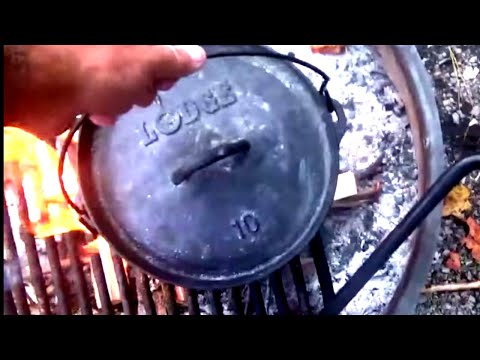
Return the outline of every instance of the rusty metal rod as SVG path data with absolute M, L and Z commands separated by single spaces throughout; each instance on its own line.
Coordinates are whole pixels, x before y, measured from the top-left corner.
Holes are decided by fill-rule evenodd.
M 30 272 L 30 280 L 34 288 L 41 314 L 46 315 L 50 315 L 51 313 L 49 298 L 46 289 L 45 281 L 38 254 L 35 237 L 31 230 L 31 225 L 27 203 L 22 182 L 21 183 L 22 175 L 18 164 L 12 164 L 11 168 L 15 173 L 13 188 L 18 201 L 18 205 L 17 209 L 20 221 L 20 236 L 24 243 Z
M 125 269 L 126 273 L 127 280 L 129 285 L 128 288 L 129 298 L 131 302 L 132 308 L 132 314 L 135 314 L 134 315 L 138 313 L 138 307 L 139 301 L 138 303 L 137 284 L 136 272 L 135 270 L 132 266 L 127 263 L 127 265 Z
M 200 315 L 200 310 L 198 300 L 198 294 L 197 290 L 193 289 L 185 289 L 187 297 L 188 311 L 189 315 Z
M 178 315 L 178 310 L 176 305 L 175 296 L 175 290 L 174 286 L 175 285 L 162 283 L 162 290 L 165 302 L 166 309 L 167 313 L 167 315 Z
M 119 287 L 122 304 L 122 310 L 125 315 L 130 315 L 134 313 L 133 306 L 130 296 L 129 285 L 121 257 L 114 253 L 113 248 L 111 251 L 111 255 L 115 273 Z
M 298 255 L 291 260 L 290 264 L 290 268 L 297 295 L 300 310 L 302 314 L 306 314 L 308 315 L 312 314 L 312 310 L 309 302 L 308 295 L 306 287 L 304 275 L 302 269 L 301 261 Z
M 138 288 L 140 295 L 145 311 L 147 315 L 155 315 L 157 314 L 154 300 L 153 299 L 149 284 L 149 280 L 146 274 L 137 269 L 137 278 Z
M 102 315 L 113 315 L 114 311 L 112 303 L 110 297 L 108 289 L 108 285 L 105 276 L 100 254 L 93 254 L 90 259 L 94 277 L 98 292 L 101 305 Z
M 23 315 L 29 315 L 31 314 L 27 299 L 27 295 L 25 290 L 23 278 L 21 270 L 20 263 L 11 226 L 10 217 L 8 211 L 8 207 L 6 202 L 5 191 L 4 192 L 4 245 L 6 252 L 6 259 L 4 259 L 4 266 L 8 266 L 9 282 L 11 285 L 11 289 L 15 302 L 18 314 Z
M 37 250 L 35 237 L 23 226 L 20 232 L 20 235 L 25 244 L 25 248 L 30 272 L 30 279 L 34 289 L 38 301 L 38 305 L 42 315 L 51 315 L 52 313 L 50 307 L 48 294 L 47 294 L 45 282 Z
M 6 274 L 6 272 L 4 272 L 4 289 L 3 310 L 3 314 L 6 315 L 18 315 L 12 293 L 10 289 L 10 286 L 8 278 Z
M 244 315 L 244 306 L 242 300 L 242 291 L 241 287 L 235 287 L 231 289 L 231 302 L 233 306 L 233 310 L 236 315 Z
M 83 265 L 80 260 L 78 254 L 78 247 L 84 238 L 84 234 L 80 231 L 73 231 L 63 235 L 63 238 L 66 244 L 67 252 L 71 262 L 72 270 L 74 275 L 77 299 L 79 304 L 82 315 L 92 315 L 92 307 L 84 272 L 83 269 Z
M 280 315 L 287 315 L 291 313 L 288 303 L 283 284 L 281 270 L 277 270 L 270 276 L 269 283 L 271 288 L 274 294 L 277 310 Z
M 68 302 L 68 298 L 66 294 L 65 284 L 65 280 L 62 269 L 61 265 L 56 241 L 54 236 L 51 236 L 44 239 L 46 246 L 47 255 L 50 265 L 51 271 L 55 294 L 57 301 L 57 313 L 60 315 L 70 315 L 71 313 Z
M 310 248 L 314 262 L 315 267 L 318 279 L 320 284 L 323 300 L 324 306 L 327 306 L 330 301 L 332 301 L 335 295 L 332 278 L 328 261 L 322 239 L 318 231 L 310 243 Z
M 263 296 L 261 290 L 261 286 L 259 282 L 255 281 L 249 285 L 249 289 L 250 301 L 251 305 L 253 305 L 253 308 L 255 315 L 266 315 L 266 311 L 264 303 Z
M 212 315 L 223 315 L 223 307 L 221 301 L 221 291 L 219 290 L 211 290 L 213 291 L 208 291 L 208 298 L 210 305 Z

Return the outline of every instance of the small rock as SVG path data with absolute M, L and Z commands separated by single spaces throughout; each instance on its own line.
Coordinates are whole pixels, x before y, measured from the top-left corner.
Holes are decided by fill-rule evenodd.
M 385 104 L 384 107 L 385 111 L 393 111 L 395 107 L 395 104 L 391 103 L 387 103 L 389 104 Z
M 475 117 L 476 118 L 480 118 L 480 105 L 477 105 L 473 106 L 473 107 L 471 111 L 471 115 Z
M 470 66 L 467 66 L 463 72 L 463 78 L 466 80 L 474 80 L 478 75 L 480 71 L 479 68 Z
M 474 56 L 470 58 L 469 61 L 471 63 L 476 63 L 478 59 L 477 56 Z
M 452 121 L 457 125 L 459 125 L 460 121 L 460 115 L 456 112 L 452 114 Z

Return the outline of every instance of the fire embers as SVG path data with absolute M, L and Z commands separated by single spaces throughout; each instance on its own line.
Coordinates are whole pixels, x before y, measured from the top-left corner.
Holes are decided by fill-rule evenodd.
M 66 202 L 62 194 L 57 174 L 59 155 L 52 146 L 28 133 L 16 128 L 4 128 L 5 147 L 4 160 L 4 187 L 7 191 L 22 192 L 26 202 L 27 212 L 20 209 L 23 214 L 29 213 L 27 218 L 22 219 L 22 225 L 38 238 L 44 238 L 69 232 L 75 230 L 84 230 L 83 226 L 77 219 L 76 215 Z M 73 197 L 77 195 L 79 191 L 76 174 L 72 165 L 66 160 L 63 177 L 67 192 Z
M 346 48 L 346 46 L 342 45 L 310 45 L 310 50 L 311 48 L 312 53 L 318 54 L 339 55 L 344 53 Z

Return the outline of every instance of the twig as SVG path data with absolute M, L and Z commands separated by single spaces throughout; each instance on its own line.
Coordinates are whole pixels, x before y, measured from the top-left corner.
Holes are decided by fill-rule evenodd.
M 460 71 L 458 62 L 454 53 L 451 46 L 448 47 L 450 56 L 454 70 L 457 81 L 457 90 L 458 104 L 458 108 L 460 108 L 461 102 L 461 80 L 464 80 L 462 79 L 461 78 Z
M 423 290 L 422 293 L 426 294 L 430 293 L 443 292 L 466 291 L 467 290 L 476 290 L 480 289 L 480 280 L 475 282 L 467 283 L 452 284 L 436 285 L 432 286 Z

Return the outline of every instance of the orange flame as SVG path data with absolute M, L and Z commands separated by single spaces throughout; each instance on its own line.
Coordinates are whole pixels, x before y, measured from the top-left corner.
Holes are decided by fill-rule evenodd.
M 4 129 L 4 182 L 9 180 L 23 186 L 28 209 L 31 231 L 36 237 L 41 238 L 60 234 L 75 230 L 87 231 L 83 225 L 79 222 L 76 214 L 68 205 L 63 197 L 58 178 L 58 166 L 59 156 L 54 148 L 31 134 L 17 128 L 8 127 Z M 70 162 L 66 158 L 63 178 L 67 192 L 73 198 L 78 194 L 79 190 L 75 171 Z M 12 164 L 21 171 L 12 171 Z

